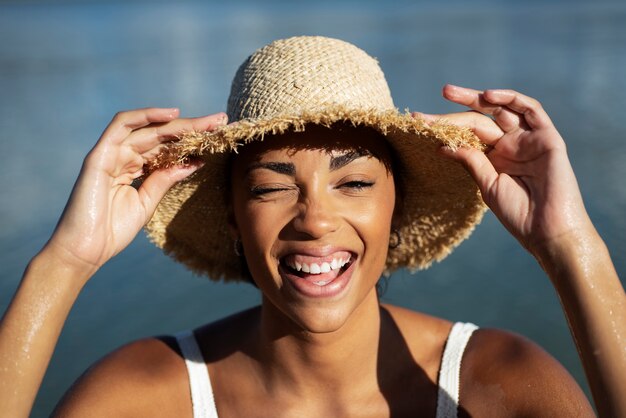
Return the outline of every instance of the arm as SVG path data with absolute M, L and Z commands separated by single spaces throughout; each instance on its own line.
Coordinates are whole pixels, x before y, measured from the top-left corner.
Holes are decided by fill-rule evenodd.
M 605 245 L 595 230 L 591 229 L 587 232 L 561 238 L 547 245 L 540 246 L 535 252 L 536 257 L 551 279 L 558 293 L 589 382 L 596 405 L 600 416 L 626 416 L 626 381 L 626 303 L 624 292 Z
M 456 103 L 467 106 L 475 111 L 441 116 L 421 115 L 427 120 L 434 121 L 442 117 L 448 122 L 471 128 L 491 149 L 486 153 L 468 149 L 453 150 L 442 148 L 442 154 L 463 163 L 477 182 L 485 202 L 504 225 L 539 262 L 550 278 L 558 293 L 589 382 L 599 414 L 603 416 L 626 416 L 626 382 L 623 378 L 626 374 L 626 297 L 605 245 L 587 215 L 574 174 L 568 159 L 564 141 L 539 103 L 535 100 L 510 90 L 488 90 L 483 92 L 447 85 L 444 89 L 444 97 Z
M 152 215 L 160 199 L 171 186 L 197 169 L 198 164 L 156 171 L 146 178 L 137 190 L 131 186 L 132 181 L 141 176 L 144 163 L 155 155 L 164 143 L 183 130 L 206 130 L 225 122 L 223 114 L 194 119 L 178 119 L 178 110 L 152 108 L 120 113 L 112 121 L 86 159 L 63 214 L 50 240 L 32 260 L 26 270 L 16 293 L 0 323 L 0 416 L 21 417 L 28 416 L 63 325 L 72 306 L 84 284 L 103 264 L 127 246 Z

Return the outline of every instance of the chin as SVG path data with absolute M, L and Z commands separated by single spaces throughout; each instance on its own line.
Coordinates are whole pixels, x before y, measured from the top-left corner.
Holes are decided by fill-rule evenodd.
M 326 334 L 336 332 L 344 328 L 354 310 L 350 310 L 345 307 L 325 308 L 319 307 L 306 309 L 306 312 L 294 312 L 290 317 L 295 323 L 301 327 L 302 331 L 313 334 Z
M 274 311 L 274 315 L 279 316 L 272 321 L 279 326 L 281 321 L 288 333 L 305 333 L 310 335 L 329 334 L 352 328 L 349 324 L 355 320 L 360 323 L 360 320 L 371 318 L 365 313 L 370 306 L 378 312 L 378 299 L 374 285 L 372 288 L 360 295 L 348 292 L 345 297 L 337 300 L 298 301 L 293 303 L 284 303 L 276 304 L 264 297 L 264 308 Z
M 338 264 L 328 262 L 333 266 L 327 273 L 306 273 L 290 267 L 288 262 L 280 263 L 273 273 L 265 272 L 266 278 L 259 286 L 264 295 L 263 305 L 265 310 L 272 317 L 271 322 L 279 327 L 284 327 L 282 333 L 290 333 L 329 334 L 345 329 L 352 319 L 370 319 L 370 315 L 361 318 L 371 307 L 378 312 L 378 300 L 375 287 L 378 278 L 362 275 L 362 271 L 372 271 L 371 267 L 363 269 L 356 254 L 340 253 Z

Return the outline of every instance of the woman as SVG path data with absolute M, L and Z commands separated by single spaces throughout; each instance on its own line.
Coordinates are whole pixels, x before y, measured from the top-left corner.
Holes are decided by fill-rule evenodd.
M 422 268 L 444 257 L 469 234 L 484 212 L 480 196 L 512 234 L 537 258 L 559 293 L 601 416 L 626 416 L 624 393 L 626 304 L 622 288 L 605 247 L 586 214 L 562 139 L 537 101 L 507 89 L 479 91 L 446 85 L 443 96 L 474 111 L 447 115 L 400 115 L 394 108 L 383 76 L 374 60 L 350 44 L 326 38 L 300 37 L 276 42 L 256 52 L 240 67 L 233 84 L 227 113 L 236 123 L 227 126 L 224 113 L 195 119 L 179 118 L 178 109 L 143 109 L 117 114 L 86 159 L 70 199 L 52 238 L 30 264 L 0 327 L 1 401 L 11 416 L 27 416 L 66 316 L 83 285 L 99 267 L 125 247 L 145 224 L 152 241 L 190 268 L 216 279 L 251 279 L 262 292 L 262 305 L 173 338 L 140 340 L 119 349 L 91 368 L 70 390 L 57 409 L 57 416 L 282 416 L 593 416 L 593 411 L 581 390 L 561 365 L 535 345 L 514 334 L 447 321 L 379 303 L 375 286 L 381 274 L 399 267 Z M 180 142 L 171 139 L 187 131 Z

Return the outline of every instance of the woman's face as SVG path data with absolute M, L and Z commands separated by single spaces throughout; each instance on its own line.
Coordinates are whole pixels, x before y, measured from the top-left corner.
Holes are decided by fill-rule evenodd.
M 274 309 L 309 332 L 330 332 L 340 328 L 354 311 L 368 298 L 376 298 L 375 285 L 385 265 L 395 199 L 395 190 L 391 167 L 391 158 L 385 143 L 373 131 L 362 128 L 329 129 L 310 125 L 305 132 L 284 134 L 245 146 L 233 163 L 232 173 L 234 228 L 242 242 L 247 263 L 252 276 L 264 296 L 264 309 Z

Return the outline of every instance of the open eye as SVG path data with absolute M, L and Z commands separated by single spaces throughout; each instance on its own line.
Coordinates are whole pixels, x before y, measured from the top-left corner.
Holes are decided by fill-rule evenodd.
M 352 180 L 354 181 L 349 181 L 341 184 L 340 187 L 342 188 L 346 188 L 355 191 L 360 191 L 364 189 L 372 187 L 374 184 L 374 182 L 368 181 L 356 180 Z

